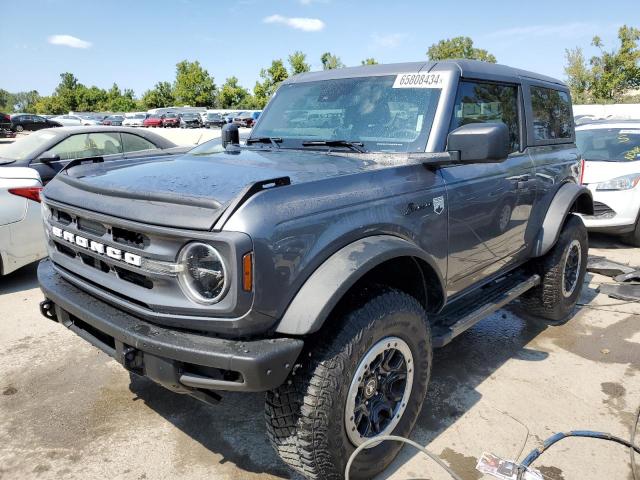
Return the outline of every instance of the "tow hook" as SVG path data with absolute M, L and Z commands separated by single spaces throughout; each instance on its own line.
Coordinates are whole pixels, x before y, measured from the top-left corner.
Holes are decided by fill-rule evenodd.
M 41 314 L 46 318 L 57 322 L 57 316 L 55 311 L 55 307 L 54 303 L 50 300 L 43 300 L 39 305 Z

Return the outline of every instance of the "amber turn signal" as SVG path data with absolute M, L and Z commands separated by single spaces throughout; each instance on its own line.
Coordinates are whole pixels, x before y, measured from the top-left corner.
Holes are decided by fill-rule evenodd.
M 243 282 L 243 290 L 248 292 L 252 291 L 253 283 L 253 255 L 251 252 L 244 255 L 242 263 L 243 267 L 242 284 Z

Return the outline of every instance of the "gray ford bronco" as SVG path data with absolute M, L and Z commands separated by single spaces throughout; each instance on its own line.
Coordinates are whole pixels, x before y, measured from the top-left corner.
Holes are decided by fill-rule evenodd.
M 236 126 L 225 126 L 222 140 L 206 143 L 179 157 L 101 162 L 99 158 L 72 162 L 43 191 L 43 212 L 50 257 L 39 265 L 38 276 L 45 298 L 40 310 L 120 362 L 128 371 L 145 376 L 171 390 L 215 404 L 221 391 L 266 392 L 266 424 L 271 442 L 284 462 L 310 479 L 341 479 L 349 455 L 363 442 L 385 434 L 408 436 L 421 410 L 429 382 L 433 349 L 444 346 L 490 313 L 516 299 L 532 321 L 560 324 L 570 317 L 580 294 L 587 262 L 587 233 L 578 213 L 593 214 L 591 193 L 579 184 L 580 171 L 568 88 L 558 80 L 504 66 L 471 61 L 441 61 L 359 67 L 301 74 L 282 83 L 245 142 L 240 142 Z M 387 466 L 397 454 L 401 444 L 375 442 L 355 459 L 350 475 L 369 479 Z

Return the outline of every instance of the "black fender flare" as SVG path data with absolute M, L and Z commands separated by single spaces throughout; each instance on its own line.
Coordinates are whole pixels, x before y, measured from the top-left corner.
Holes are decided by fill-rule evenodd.
M 323 262 L 308 278 L 289 305 L 277 327 L 276 332 L 288 335 L 305 335 L 318 331 L 340 300 L 357 281 L 370 270 L 388 260 L 401 257 L 414 257 L 425 261 L 437 274 L 443 294 L 445 290 L 441 274 L 434 261 L 424 250 L 404 239 L 390 235 L 377 235 L 360 239 L 340 249 Z
M 547 211 L 541 227 L 534 242 L 531 257 L 540 257 L 549 251 L 556 242 L 558 238 L 567 216 L 571 213 L 580 213 L 589 215 L 593 215 L 593 202 L 592 195 L 589 189 L 582 185 L 578 185 L 573 183 L 566 183 L 559 188 L 551 202 Z

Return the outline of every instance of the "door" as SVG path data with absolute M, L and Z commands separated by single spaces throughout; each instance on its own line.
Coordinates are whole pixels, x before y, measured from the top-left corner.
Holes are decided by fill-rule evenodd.
M 511 154 L 501 162 L 459 165 L 443 168 L 442 174 L 447 186 L 449 213 L 448 295 L 453 295 L 490 276 L 523 257 L 525 253 L 525 232 L 535 195 L 532 185 L 534 177 L 533 162 L 523 147 L 522 136 L 522 95 L 518 85 L 475 81 L 460 81 L 458 89 L 450 131 L 469 123 L 506 123 L 510 134 Z
M 31 130 L 35 130 L 34 131 L 46 128 L 48 127 L 45 117 L 41 117 L 35 115 L 31 117 L 32 119 Z
M 31 167 L 35 168 L 40 174 L 43 183 L 47 183 L 63 168 L 71 161 L 82 158 L 101 157 L 106 161 L 122 158 L 122 144 L 119 133 L 115 132 L 98 132 L 94 133 L 84 133 L 72 135 L 63 140 L 48 151 L 60 156 L 60 160 L 44 163 L 37 160 L 31 163 Z

